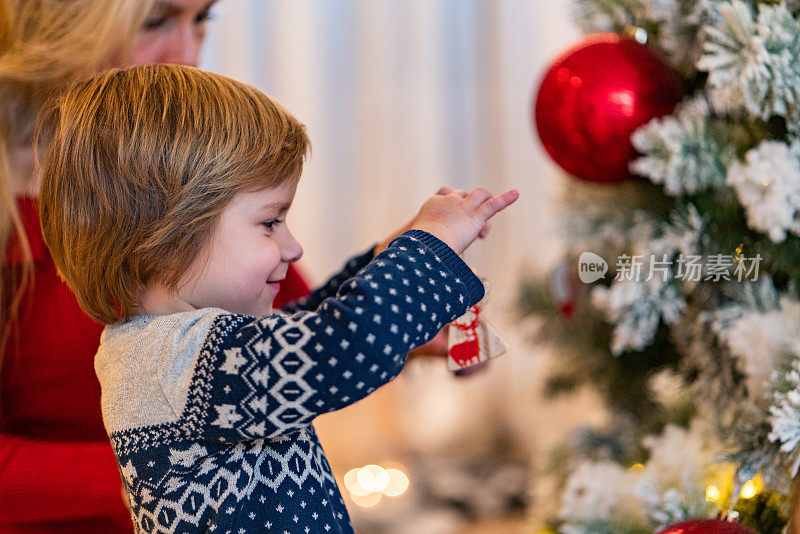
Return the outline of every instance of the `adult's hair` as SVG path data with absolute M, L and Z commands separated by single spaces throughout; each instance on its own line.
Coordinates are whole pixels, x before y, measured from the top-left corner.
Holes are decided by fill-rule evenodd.
M 0 254 L 4 253 L 12 238 L 23 259 L 22 269 L 0 270 L 0 288 L 5 287 L 5 292 L 0 291 L 0 354 L 18 313 L 23 293 L 29 284 L 34 283 L 31 251 L 16 204 L 11 183 L 16 157 L 20 152 L 31 148 L 36 117 L 47 99 L 73 81 L 93 75 L 105 68 L 121 64 L 127 60 L 136 33 L 153 5 L 153 0 L 0 0 Z M 44 146 L 49 136 L 45 132 L 41 139 Z M 21 179 L 33 182 L 34 176 L 26 176 Z
M 40 212 L 43 234 L 57 268 L 75 294 L 83 310 L 96 321 L 107 324 L 136 313 L 145 285 L 157 281 L 174 291 L 194 260 L 202 257 L 221 213 L 237 193 L 297 182 L 309 146 L 304 127 L 284 109 L 255 88 L 229 78 L 190 67 L 174 65 L 155 65 L 112 70 L 70 87 L 43 116 L 43 128 L 54 133 L 50 148 L 43 162 Z

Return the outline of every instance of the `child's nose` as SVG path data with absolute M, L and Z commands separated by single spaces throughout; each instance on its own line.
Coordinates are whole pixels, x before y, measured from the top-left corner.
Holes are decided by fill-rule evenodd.
M 281 245 L 281 261 L 285 263 L 290 263 L 298 261 L 302 257 L 303 251 L 302 247 L 292 234 L 287 230 L 285 239 Z

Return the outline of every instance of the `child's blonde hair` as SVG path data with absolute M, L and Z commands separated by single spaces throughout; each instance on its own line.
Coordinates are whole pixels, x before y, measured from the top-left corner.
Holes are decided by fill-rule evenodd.
M 178 65 L 156 65 L 113 70 L 75 85 L 64 94 L 42 118 L 45 131 L 55 132 L 50 149 L 44 161 L 40 208 L 43 235 L 59 271 L 73 290 L 86 314 L 105 325 L 135 313 L 145 285 L 152 281 L 162 282 L 172 291 L 203 248 L 225 206 L 242 190 L 273 187 L 298 179 L 309 144 L 303 125 L 259 90 L 225 77 Z

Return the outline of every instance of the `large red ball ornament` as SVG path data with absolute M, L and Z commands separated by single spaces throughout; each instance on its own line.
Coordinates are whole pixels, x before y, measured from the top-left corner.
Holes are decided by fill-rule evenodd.
M 681 99 L 683 91 L 680 79 L 662 59 L 647 47 L 617 34 L 594 34 L 569 50 L 548 69 L 540 86 L 533 111 L 537 130 L 544 147 L 553 160 L 569 173 L 579 178 L 595 182 L 617 182 L 629 176 L 628 165 L 635 153 L 629 138 L 638 127 L 652 119 L 670 113 Z
M 658 534 L 756 534 L 755 532 L 737 523 L 731 523 L 719 520 L 705 519 L 695 519 L 682 522 L 669 527 L 659 532 Z

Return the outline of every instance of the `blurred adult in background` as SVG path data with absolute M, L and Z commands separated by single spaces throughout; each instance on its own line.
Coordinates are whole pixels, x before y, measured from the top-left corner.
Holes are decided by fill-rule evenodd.
M 39 178 L 35 172 L 33 137 L 37 114 L 51 95 L 56 94 L 71 82 L 110 67 L 157 63 L 177 63 L 196 65 L 214 0 L 0 0 L 0 249 L 2 261 L 0 272 L 0 533 L 38 532 L 91 533 L 133 532 L 130 519 L 122 500 L 120 476 L 102 422 L 99 401 L 101 392 L 94 373 L 93 361 L 102 328 L 81 311 L 72 293 L 58 277 L 40 231 L 38 213 Z M 309 289 L 293 270 L 280 297 L 283 301 L 300 296 Z M 36 150 L 46 150 L 47 131 Z

